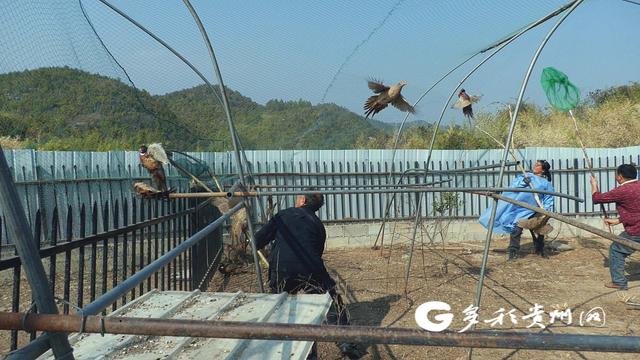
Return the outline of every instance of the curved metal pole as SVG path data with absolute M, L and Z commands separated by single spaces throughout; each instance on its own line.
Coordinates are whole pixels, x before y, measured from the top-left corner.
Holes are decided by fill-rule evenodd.
M 502 162 L 504 164 L 507 158 L 513 135 L 517 118 L 521 105 L 527 85 L 534 67 L 543 49 L 550 38 L 564 21 L 584 0 L 577 0 L 557 22 L 549 31 L 542 41 L 534 54 L 524 78 L 512 117 L 508 135 L 503 153 Z M 488 226 L 483 255 L 480 274 L 476 292 L 475 306 L 479 308 L 481 300 L 482 291 L 488 256 L 490 243 L 493 230 L 498 199 L 494 198 L 491 214 Z M 501 184 L 504 176 L 504 166 L 502 166 L 498 177 L 497 184 Z M 472 356 L 470 351 L 469 356 Z
M 469 57 L 462 62 L 455 66 L 434 83 L 425 91 L 421 95 L 413 104 L 414 107 L 436 86 L 452 73 L 482 52 L 479 52 Z M 400 125 L 396 134 L 396 137 L 392 151 L 391 158 L 391 168 L 387 178 L 387 182 L 391 181 L 395 167 L 395 156 L 399 142 L 400 136 L 410 113 L 407 112 Z M 377 246 L 378 239 L 386 223 L 391 206 L 395 199 L 395 193 L 393 195 L 387 198 L 385 204 L 385 211 L 380 229 L 374 243 L 373 247 Z
M 559 9 L 532 23 L 507 40 L 501 43 L 488 55 L 461 79 L 451 92 L 441 112 L 433 132 L 427 156 L 426 166 L 424 170 L 425 176 L 428 172 L 430 162 L 437 133 L 450 102 L 461 85 L 484 64 L 504 48 L 525 33 L 554 16 L 560 13 L 560 9 Z M 418 218 L 420 215 L 420 209 L 417 209 L 416 214 L 416 218 L 414 222 L 414 228 L 412 236 L 410 251 L 413 251 L 417 230 Z M 501 183 L 504 170 L 504 164 L 506 164 L 506 154 L 501 161 L 501 172 L 498 182 Z M 407 283 L 410 271 L 412 256 L 409 254 L 407 269 L 405 280 Z M 422 204 L 422 193 L 421 195 L 418 204 Z M 511 142 L 511 133 L 507 141 Z M 508 152 L 508 148 L 505 148 L 505 154 Z M 562 9 L 566 8 L 567 4 L 561 8 Z M 576 7 L 576 1 L 572 6 Z
M 208 86 L 221 104 L 224 104 L 223 100 L 219 96 L 214 87 L 204 75 L 190 62 L 176 50 L 167 43 L 152 32 L 139 23 L 122 11 L 111 4 L 105 0 L 98 0 L 102 3 L 137 27 L 155 40 L 171 52 L 177 57 L 186 65 Z M 235 140 L 239 142 L 239 138 Z M 235 126 L 234 128 L 234 135 L 235 133 Z M 246 155 L 245 158 L 246 161 Z
M 211 42 L 205 29 L 197 13 L 191 4 L 189 0 L 182 0 L 194 19 L 203 37 L 208 50 L 219 85 L 231 137 L 234 148 L 235 159 L 240 177 L 240 185 L 246 185 L 246 180 L 241 157 L 239 139 L 233 121 L 229 103 L 222 77 Z M 249 201 L 245 197 L 243 200 L 247 214 L 247 218 L 248 236 L 250 240 L 258 285 L 260 292 L 264 292 L 261 270 L 254 235 L 254 231 Z
M 378 241 L 382 237 L 381 246 L 383 246 L 384 235 L 383 232 L 387 219 L 388 219 L 392 203 L 395 199 L 396 193 L 392 193 L 391 198 L 390 196 L 391 201 L 387 201 L 385 205 L 385 209 L 384 214 L 382 218 L 382 223 L 380 227 L 374 243 L 372 248 L 376 249 Z M 407 169 L 400 174 L 400 178 L 397 180 L 396 184 L 386 184 L 378 187 L 388 187 L 399 188 L 402 184 L 403 179 L 410 171 L 423 170 L 420 168 L 411 168 Z M 495 165 L 484 165 L 486 166 L 471 167 L 467 168 L 457 169 L 456 172 L 469 171 L 476 170 L 487 169 L 495 167 L 500 167 Z M 518 165 L 518 162 L 506 164 L 509 166 Z M 386 179 L 390 179 L 394 172 L 390 172 L 388 178 Z M 422 184 L 425 185 L 433 185 L 430 183 L 428 184 Z
M 171 46 L 135 20 L 105 0 L 99 0 L 99 1 L 146 33 L 170 51 L 196 73 L 211 90 L 218 99 L 223 104 L 228 121 L 235 152 L 236 161 L 240 176 L 244 183 L 244 175 L 243 168 L 238 151 L 238 142 L 235 133 L 235 128 L 232 121 L 228 101 L 222 80 L 216 60 L 215 55 L 200 21 L 195 12 L 188 1 L 185 1 L 197 24 L 204 36 L 211 55 L 214 68 L 220 84 L 222 99 L 220 99 L 213 86 L 203 74 L 192 64 Z M 255 243 L 253 237 L 253 225 L 249 219 L 251 219 L 249 211 L 249 204 L 245 204 L 246 211 L 248 212 L 247 221 L 249 229 L 253 255 L 257 270 L 256 271 L 259 278 L 259 282 L 258 286 L 261 292 L 264 292 L 261 273 L 257 259 L 257 255 L 255 247 Z
M 576 0 L 574 0 L 530 24 L 517 33 L 506 39 L 494 44 L 489 47 L 482 50 L 470 57 L 454 68 L 424 93 L 414 104 L 414 106 L 434 87 L 451 73 L 477 55 L 488 51 L 495 48 L 496 50 L 486 57 L 463 78 L 453 90 L 445 105 L 435 126 L 429 148 L 425 171 L 425 176 L 428 169 L 436 136 L 445 112 L 449 103 L 462 83 L 468 78 L 480 67 L 503 48 L 525 33 L 561 13 L 574 4 Z M 398 133 L 392 154 L 392 171 L 393 169 L 394 159 L 401 129 L 409 114 L 406 114 Z M 391 205 L 388 201 L 383 221 L 383 225 Z M 374 247 L 377 243 L 377 238 L 374 244 Z M 396 198 L 393 195 L 392 201 Z
M 199 77 L 212 89 L 214 89 L 213 87 L 206 77 L 190 62 L 168 44 L 152 32 L 136 21 L 130 17 L 128 15 L 105 0 L 98 0 L 106 6 L 130 22 L 162 45 L 171 52 L 190 68 Z M 214 90 L 214 93 L 220 103 L 222 103 L 222 101 L 218 95 Z

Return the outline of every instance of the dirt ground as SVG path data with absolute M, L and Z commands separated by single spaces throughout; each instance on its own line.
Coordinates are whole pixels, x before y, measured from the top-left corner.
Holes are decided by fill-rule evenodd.
M 562 240 L 575 249 L 552 254 L 548 260 L 533 254 L 531 243 L 524 240 L 520 259 L 507 263 L 505 251 L 507 240 L 493 240 L 479 314 L 477 329 L 491 329 L 484 321 L 495 317 L 495 312 L 502 308 L 508 311 L 515 308 L 518 324 L 512 324 L 507 315 L 503 325 L 492 328 L 513 331 L 610 335 L 640 335 L 640 308 L 625 304 L 622 296 L 635 297 L 634 302 L 640 302 L 640 257 L 636 255 L 627 258 L 626 269 L 630 287 L 629 291 L 615 291 L 602 287 L 609 280 L 608 245 L 603 241 L 571 239 Z M 474 302 L 482 252 L 481 243 L 453 245 L 445 250 L 441 248 L 417 248 L 414 253 L 410 279 L 405 289 L 405 276 L 408 259 L 408 250 L 405 245 L 373 251 L 369 249 L 327 250 L 324 257 L 328 268 L 340 286 L 354 325 L 361 325 L 418 329 L 414 316 L 417 306 L 428 301 L 442 301 L 451 305 L 454 320 L 448 330 L 458 331 L 467 325 L 463 311 Z M 466 348 L 386 345 L 368 345 L 366 359 L 467 359 Z M 637 359 L 637 354 L 491 349 L 474 349 L 473 359 Z M 207 291 L 238 291 L 255 292 L 257 288 L 252 267 L 245 267 L 225 277 L 218 272 L 212 280 Z M 541 323 L 547 328 L 542 329 L 536 325 L 530 328 L 531 320 L 521 318 L 529 313 L 534 304 L 542 305 L 545 312 Z M 319 359 L 341 359 L 340 353 L 334 343 L 319 343 Z M 568 324 L 557 321 L 550 325 L 549 313 L 555 309 L 560 310 L 571 309 L 572 323 Z M 586 314 L 595 307 L 601 307 L 606 317 L 604 324 L 586 321 Z M 583 312 L 583 327 L 578 323 Z

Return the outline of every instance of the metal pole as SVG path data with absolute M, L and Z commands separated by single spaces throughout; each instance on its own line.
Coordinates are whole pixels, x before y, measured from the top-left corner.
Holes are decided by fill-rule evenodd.
M 362 326 L 338 326 L 221 321 L 174 319 L 161 319 L 89 316 L 85 319 L 84 333 L 129 334 L 134 335 L 169 336 L 236 339 L 288 340 L 367 343 L 378 344 L 394 344 L 419 346 L 472 347 L 511 349 L 525 349 L 575 351 L 620 352 L 640 352 L 640 336 L 621 336 L 535 333 L 492 331 L 472 331 L 460 333 L 454 331 L 432 332 L 417 329 Z M 60 315 L 38 314 L 29 315 L 23 323 L 22 319 L 25 314 L 0 312 L 0 329 L 6 330 L 11 329 L 69 331 L 78 331 L 83 321 L 83 317 L 76 315 Z
M 361 176 L 384 175 L 388 175 L 390 172 L 357 172 L 355 173 L 339 172 L 264 172 L 262 173 L 254 174 L 255 177 L 272 176 L 302 176 L 306 177 L 311 176 Z M 463 168 L 446 170 L 432 170 L 431 173 L 436 174 L 453 174 L 471 172 L 496 168 L 500 168 L 500 164 L 490 164 L 487 165 Z M 412 169 L 407 169 L 402 172 L 392 173 L 392 175 L 399 175 L 403 176 L 408 175 L 421 175 L 425 172 L 423 168 L 410 168 Z M 506 166 L 517 166 L 520 162 L 508 162 Z M 237 175 L 232 173 L 227 175 L 232 176 Z M 571 169 L 564 169 L 565 173 Z M 599 168 L 605 170 L 608 168 Z
M 234 207 L 210 224 L 162 256 L 140 270 L 115 287 L 84 307 L 80 312 L 85 315 L 93 315 L 97 314 L 106 308 L 128 291 L 136 286 L 157 271 L 170 262 L 181 253 L 197 243 L 221 225 L 233 214 L 239 210 L 245 204 L 239 203 Z M 8 360 L 35 359 L 48 350 L 48 341 L 49 336 L 45 333 L 26 346 L 11 353 L 6 359 Z
M 386 201 L 384 214 L 383 214 L 381 226 L 380 227 L 376 239 L 372 248 L 376 249 L 379 238 L 381 241 L 381 247 L 383 247 L 384 235 L 384 230 L 390 211 L 392 204 L 396 194 L 394 193 L 390 201 Z M 472 170 L 486 169 L 491 168 L 497 167 L 500 165 L 492 164 L 488 165 L 466 168 L 457 170 L 442 172 L 444 171 L 439 171 L 436 173 L 451 173 L 464 172 Z M 397 187 L 399 187 L 405 176 L 409 175 L 412 171 L 419 170 L 417 169 L 407 169 L 401 173 L 401 176 L 397 183 Z M 511 166 L 519 164 L 519 161 L 514 163 L 510 163 L 506 166 Z M 392 170 L 389 174 L 388 179 L 390 179 L 393 173 Z M 393 185 L 386 185 L 391 187 L 395 185 Z
M 119 9 L 105 0 L 99 0 L 99 1 L 143 31 L 171 52 L 190 68 L 194 73 L 204 81 L 209 87 L 213 88 L 212 86 L 206 77 L 190 62 L 177 51 L 159 37 Z M 217 93 L 213 92 L 218 99 L 221 103 L 223 101 L 218 97 Z
M 52 314 L 58 314 L 58 309 L 54 300 L 40 256 L 37 244 L 38 239 L 34 239 L 26 218 L 23 207 L 17 195 L 17 191 L 2 148 L 0 145 L 0 207 L 3 211 L 7 224 L 6 229 L 10 239 L 13 239 L 15 246 L 28 280 L 34 300 L 40 312 Z M 51 347 L 57 359 L 74 359 L 73 352 L 65 333 L 51 333 L 47 345 Z
M 545 22 L 551 18 L 559 14 L 566 9 L 569 4 L 567 4 L 542 18 L 532 23 L 517 33 L 499 43 L 482 50 L 481 52 L 485 52 L 493 48 L 497 48 L 492 53 L 487 56 L 479 63 L 464 77 L 460 81 L 452 91 L 443 108 L 434 128 L 428 152 L 426 167 L 424 170 L 425 176 L 426 176 L 430 162 L 437 133 L 448 105 L 458 88 L 476 71 L 485 63 L 509 44 L 518 38 L 523 34 L 532 29 Z M 387 203 L 387 210 L 390 209 L 390 202 Z M 506 163 L 506 157 L 502 163 Z M 466 62 L 472 58 L 472 57 L 464 61 Z M 395 147 L 393 152 L 395 155 Z M 384 227 L 384 219 L 382 225 Z M 385 219 L 388 211 L 385 214 Z M 394 199 L 395 195 L 391 198 Z M 382 232 L 382 227 L 380 232 Z
M 169 263 L 176 257 L 199 242 L 219 227 L 232 215 L 243 207 L 244 203 L 239 203 L 214 221 L 177 246 L 137 272 L 116 286 L 82 309 L 82 314 L 97 314 L 117 300 L 124 294 Z
M 516 121 L 528 82 L 534 67 L 543 49 L 550 38 L 556 30 L 563 22 L 584 0 L 576 0 L 573 4 L 549 31 L 534 54 L 524 78 L 515 107 L 510 126 L 503 153 L 502 161 L 503 165 L 507 159 L 512 140 L 515 127 Z M 480 274 L 476 292 L 475 306 L 479 308 L 480 306 L 483 285 L 492 233 L 495 219 L 498 200 L 494 199 L 486 236 Z M 504 174 L 504 166 L 501 166 L 497 184 L 501 186 Z M 471 351 L 468 356 L 471 357 Z
M 207 45 L 210 50 L 215 71 L 219 81 L 222 95 L 222 99 L 219 98 L 212 85 L 204 75 L 192 64 L 178 52 L 160 38 L 120 10 L 105 0 L 98 0 L 102 3 L 129 21 L 161 44 L 170 51 L 194 71 L 213 92 L 216 97 L 223 103 L 229 124 L 233 144 L 236 155 L 236 160 L 241 178 L 244 185 L 244 173 L 242 169 L 242 165 L 238 151 L 237 139 L 234 134 L 235 134 L 227 97 L 214 54 L 205 31 L 197 15 L 187 0 L 183 0 L 192 14 L 197 24 L 206 40 Z M 254 260 L 260 290 L 264 292 L 260 267 L 255 246 L 255 240 L 253 237 L 253 226 L 248 206 L 246 209 L 248 213 L 247 220 L 249 230 Z
M 218 80 L 225 112 L 234 149 L 234 153 L 240 179 L 241 186 L 247 184 L 245 176 L 239 148 L 240 148 L 237 135 L 233 121 L 229 103 L 221 73 L 216 58 L 215 53 L 207 33 L 197 13 L 191 4 L 189 0 L 182 0 L 194 19 L 203 37 L 209 52 L 214 70 L 216 76 Z M 261 270 L 254 236 L 254 230 L 252 220 L 250 205 L 248 200 L 244 198 L 245 208 L 247 215 L 247 224 L 255 267 L 257 281 L 260 292 L 264 292 Z
M 353 189 L 362 188 L 366 189 L 385 188 L 408 188 L 424 186 L 430 186 L 439 184 L 446 183 L 453 181 L 451 178 L 444 180 L 426 183 L 399 184 L 395 185 L 387 184 L 372 184 L 350 185 L 313 185 L 313 187 L 320 189 Z M 255 185 L 255 188 L 260 189 L 304 189 L 310 187 L 307 185 Z
M 168 199 L 187 198 L 227 198 L 242 197 L 240 198 L 249 197 L 254 197 L 258 194 L 254 191 L 249 191 L 245 192 L 209 192 L 187 193 L 172 193 L 168 194 Z
M 519 37 L 522 33 L 543 23 L 552 17 L 556 16 L 569 7 L 573 3 L 569 3 L 531 24 L 521 33 L 517 33 L 494 44 L 472 55 L 451 69 L 424 92 L 420 96 L 413 105 L 415 107 L 431 90 L 452 73 L 459 68 L 478 55 L 500 46 L 505 45 Z M 395 155 L 399 141 L 401 132 L 402 132 L 405 123 L 409 116 L 407 112 L 400 125 L 395 140 L 391 158 L 392 166 L 388 179 L 390 179 L 394 166 Z M 387 200 L 386 208 L 391 207 L 390 202 L 395 200 L 395 196 L 394 196 Z M 434 137 L 439 126 L 440 122 L 439 120 L 434 130 Z M 430 159 L 432 150 L 432 144 L 430 147 L 428 158 Z M 384 228 L 384 218 L 382 226 Z M 447 102 L 447 104 L 451 99 L 451 97 Z M 427 163 L 427 168 L 428 166 L 429 160 Z
M 544 190 L 525 188 L 506 188 L 472 187 L 466 188 L 434 187 L 414 186 L 412 184 L 403 188 L 393 188 L 389 189 L 385 188 L 355 189 L 321 190 L 296 190 L 274 191 L 251 191 L 227 193 L 228 192 L 216 192 L 210 193 L 206 192 L 200 193 L 175 193 L 169 194 L 169 198 L 191 198 L 236 197 L 277 196 L 323 194 L 327 195 L 346 194 L 408 193 L 437 192 L 516 192 L 522 192 L 544 194 L 574 200 L 580 202 L 585 201 L 577 196 Z
M 318 190 L 310 191 L 306 190 L 294 191 L 257 191 L 257 196 L 293 195 L 322 194 L 326 195 L 337 194 L 349 194 L 394 193 L 408 193 L 431 192 L 521 192 L 545 194 L 563 198 L 567 198 L 575 201 L 584 202 L 584 200 L 576 196 L 555 192 L 537 189 L 523 188 L 505 188 L 483 187 L 453 188 L 443 187 L 411 187 L 413 188 L 395 189 L 353 189 L 331 190 Z

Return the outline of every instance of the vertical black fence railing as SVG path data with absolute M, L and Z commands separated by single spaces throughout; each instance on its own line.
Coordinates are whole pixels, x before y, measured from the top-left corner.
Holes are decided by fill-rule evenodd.
M 94 202 L 87 208 L 83 203 L 77 213 L 70 205 L 66 210 L 66 216 L 62 218 L 58 209 L 54 207 L 52 220 L 47 226 L 43 226 L 44 218 L 36 215 L 33 224 L 35 239 L 43 239 L 42 232 L 45 227 L 51 233 L 46 243 L 40 241 L 40 253 L 46 269 L 54 296 L 64 300 L 59 310 L 66 315 L 71 311 L 69 304 L 82 307 L 121 283 L 127 278 L 187 239 L 221 215 L 208 201 L 190 202 L 185 199 L 153 201 L 130 197 L 121 201 L 117 198 L 112 205 L 110 197 L 103 197 L 103 203 Z M 192 290 L 206 281 L 207 271 L 219 262 L 222 245 L 222 235 L 221 229 L 163 268 L 113 304 L 107 311 L 112 311 L 152 289 L 169 290 Z M 6 254 L 0 261 L 0 274 L 3 278 L 12 279 L 10 287 L 5 283 L 7 293 L 11 295 L 11 310 L 15 312 L 26 310 L 30 305 L 31 291 L 23 275 L 19 256 Z M 35 332 L 27 336 L 13 331 L 8 342 L 0 345 L 1 352 L 15 349 L 38 336 Z M 79 227 L 79 236 L 73 236 L 72 228 Z M 91 229 L 87 235 L 87 225 Z

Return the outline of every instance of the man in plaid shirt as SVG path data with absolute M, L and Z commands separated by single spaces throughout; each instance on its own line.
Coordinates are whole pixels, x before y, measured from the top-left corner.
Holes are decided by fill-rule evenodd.
M 637 170 L 634 164 L 624 164 L 617 167 L 615 179 L 619 186 L 608 192 L 602 193 L 599 190 L 597 181 L 593 176 L 591 177 L 592 199 L 594 204 L 607 203 L 615 203 L 619 218 L 614 219 L 610 218 L 604 219 L 605 223 L 609 225 L 623 224 L 624 230 L 620 236 L 635 242 L 640 242 L 640 183 L 637 179 Z M 611 243 L 609 250 L 609 265 L 612 282 L 605 284 L 605 287 L 622 290 L 628 289 L 627 279 L 624 275 L 624 266 L 626 257 L 632 254 L 634 250 L 626 246 L 615 243 Z

